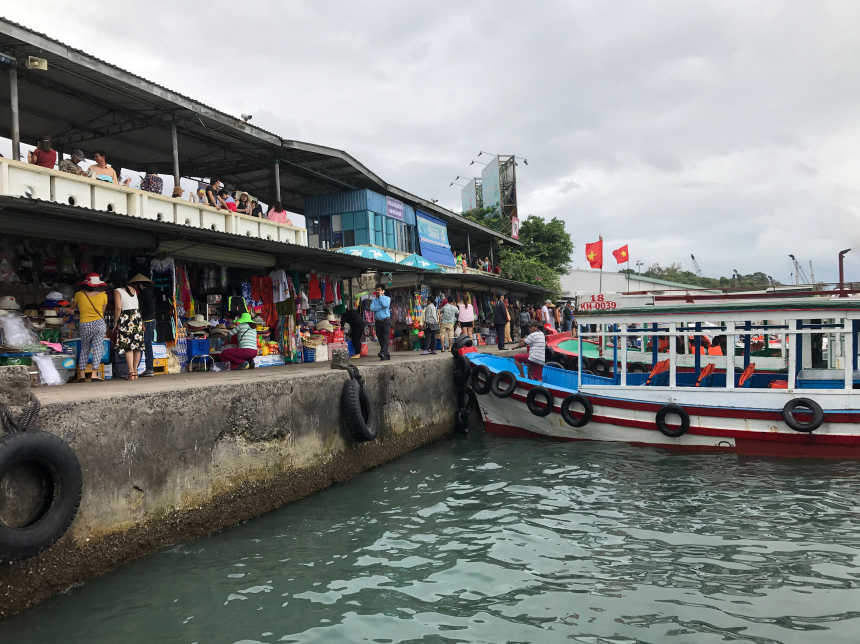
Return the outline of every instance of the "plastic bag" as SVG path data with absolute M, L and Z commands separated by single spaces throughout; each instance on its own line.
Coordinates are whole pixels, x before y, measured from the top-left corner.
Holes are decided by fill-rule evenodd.
M 42 384 L 52 386 L 64 384 L 65 383 L 54 365 L 52 358 L 48 355 L 33 355 L 32 359 L 38 367 Z
M 29 323 L 25 317 L 17 314 L 0 314 L 0 331 L 2 331 L 3 345 L 17 349 L 30 347 L 34 345 L 39 346 L 39 340 L 37 336 L 31 329 Z

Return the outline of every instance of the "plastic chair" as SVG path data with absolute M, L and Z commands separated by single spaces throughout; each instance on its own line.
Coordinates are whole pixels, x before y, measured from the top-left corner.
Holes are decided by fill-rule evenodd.
M 656 376 L 669 370 L 669 359 L 666 359 L 655 364 L 646 380 L 644 384 L 646 386 L 650 385 L 655 377 Z
M 713 363 L 709 363 L 702 369 L 698 378 L 695 384 L 695 387 L 705 386 L 706 387 L 710 386 L 710 383 L 712 379 L 712 375 L 715 367 Z M 705 382 L 706 378 L 707 380 L 706 384 Z
M 744 387 L 749 387 L 751 383 L 747 384 L 750 378 L 753 374 L 755 370 L 756 364 L 751 362 L 744 370 L 738 380 L 737 387 L 741 388 Z

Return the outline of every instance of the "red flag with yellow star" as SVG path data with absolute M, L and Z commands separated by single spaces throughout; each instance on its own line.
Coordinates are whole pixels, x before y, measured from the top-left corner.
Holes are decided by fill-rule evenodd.
M 601 237 L 598 241 L 586 244 L 585 247 L 586 258 L 589 263 L 591 268 L 602 268 L 603 264 L 603 241 Z
M 618 264 L 624 263 L 629 261 L 629 254 L 628 245 L 626 244 L 621 247 L 617 249 L 612 251 L 613 256 L 614 256 Z

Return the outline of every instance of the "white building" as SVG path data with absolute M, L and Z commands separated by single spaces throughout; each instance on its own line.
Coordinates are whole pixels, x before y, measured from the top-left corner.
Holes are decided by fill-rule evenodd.
M 561 277 L 561 286 L 563 295 L 571 297 L 584 294 L 647 291 L 684 291 L 692 289 L 701 289 L 702 287 L 659 279 L 637 274 L 631 275 L 629 279 L 625 273 L 610 271 L 602 271 L 602 289 L 601 286 L 601 274 L 600 270 L 582 269 L 573 269 Z

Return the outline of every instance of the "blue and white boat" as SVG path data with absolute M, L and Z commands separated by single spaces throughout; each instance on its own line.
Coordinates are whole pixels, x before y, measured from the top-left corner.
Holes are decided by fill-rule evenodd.
M 546 365 L 539 380 L 527 377 L 512 358 L 475 352 L 462 355 L 470 366 L 469 381 L 476 393 L 485 428 L 489 432 L 511 436 L 542 436 L 568 440 L 618 441 L 675 448 L 799 456 L 860 457 L 860 373 L 857 368 L 860 325 L 860 296 L 843 291 L 800 295 L 769 292 L 722 295 L 686 295 L 676 298 L 614 296 L 611 309 L 595 310 L 578 307 L 577 334 L 580 340 L 596 340 L 613 349 L 607 354 L 612 368 L 608 377 Z M 760 371 L 750 351 L 752 337 L 777 338 L 787 349 L 785 369 Z M 742 367 L 730 351 L 720 366 L 699 358 L 703 336 L 722 333 L 728 346 L 742 345 Z M 655 350 L 649 372 L 628 370 L 627 345 L 641 347 L 647 337 Z M 678 370 L 675 338 L 694 343 L 692 370 Z M 661 340 L 669 349 L 666 359 L 656 353 Z

